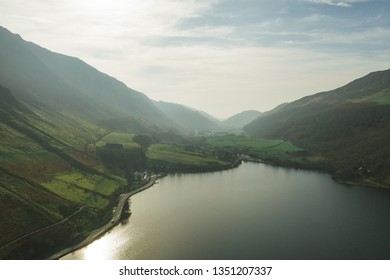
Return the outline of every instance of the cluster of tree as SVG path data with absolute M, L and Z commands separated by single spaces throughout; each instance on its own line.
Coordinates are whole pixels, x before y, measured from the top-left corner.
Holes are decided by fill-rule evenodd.
M 147 164 L 145 152 L 142 148 L 136 148 L 126 149 L 120 144 L 106 144 L 106 145 L 97 149 L 97 154 L 105 166 L 110 169 L 117 172 L 119 171 L 122 175 L 124 175 L 128 182 L 128 185 L 132 183 L 134 179 L 133 175 L 136 170 L 141 170 L 145 168 Z
M 187 144 L 190 142 L 188 137 L 185 136 L 181 133 L 177 131 L 173 130 L 168 130 L 166 131 L 154 131 L 151 135 L 153 140 L 157 143 L 167 143 L 183 145 L 183 144 Z
M 139 144 L 142 148 L 146 148 L 148 147 L 154 142 L 151 136 L 144 134 L 140 135 L 137 135 L 133 137 L 133 141 L 134 141 Z
M 225 165 L 217 162 L 213 163 L 209 163 L 206 165 L 187 164 L 167 162 L 168 161 L 152 159 L 148 161 L 148 167 L 152 172 L 157 173 L 172 173 L 181 172 L 185 173 L 186 172 L 190 173 L 197 172 L 208 172 L 217 171 L 225 169 L 230 168 L 230 165 Z

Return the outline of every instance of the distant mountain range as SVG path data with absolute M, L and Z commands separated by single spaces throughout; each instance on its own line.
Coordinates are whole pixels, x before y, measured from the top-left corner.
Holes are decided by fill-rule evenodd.
M 182 130 L 189 131 L 203 131 L 216 129 L 221 124 L 218 120 L 206 115 L 198 110 L 185 106 L 178 104 L 170 103 L 162 101 L 154 102 L 154 103 L 161 111 L 167 115 L 172 122 L 177 124 Z
M 390 69 L 388 70 L 371 73 L 344 86 L 330 91 L 318 93 L 278 107 L 245 126 L 244 131 L 250 135 L 258 137 L 288 140 L 299 146 L 332 160 L 326 168 L 337 178 L 346 181 L 367 176 L 367 183 L 373 179 L 390 185 Z
M 221 127 L 221 122 L 204 112 L 181 105 L 161 101 L 157 102 L 151 100 L 144 94 L 129 88 L 123 83 L 110 76 L 99 71 L 77 58 L 72 57 L 52 52 L 33 43 L 25 41 L 18 35 L 14 34 L 0 26 L 0 59 L 1 63 L 0 74 L 0 85 L 9 89 L 16 98 L 27 106 L 36 110 L 50 109 L 58 115 L 69 115 L 86 120 L 110 129 L 129 130 L 141 132 L 149 132 L 153 130 L 161 130 L 174 129 L 187 131 L 195 130 L 204 131 Z M 233 124 L 235 126 L 246 123 L 245 122 Z
M 219 120 L 206 113 L 193 108 L 188 107 L 183 105 L 159 101 L 154 104 L 164 113 L 169 117 L 171 121 L 177 124 L 180 129 L 188 131 L 196 131 L 201 132 L 210 131 L 222 131 L 226 130 L 227 132 L 233 129 L 241 128 L 248 124 L 254 120 L 262 114 L 258 111 L 252 110 L 244 111 L 240 113 L 234 115 L 225 120 Z

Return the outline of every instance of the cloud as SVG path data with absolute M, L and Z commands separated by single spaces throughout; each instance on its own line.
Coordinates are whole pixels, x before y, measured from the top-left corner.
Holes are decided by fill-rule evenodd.
M 219 117 L 226 117 L 234 112 L 252 108 L 264 111 L 287 101 L 292 101 L 305 95 L 335 88 L 371 71 L 387 68 L 388 58 L 382 56 L 380 68 L 378 63 L 370 58 L 364 58 L 352 53 L 337 54 L 295 49 L 251 46 L 247 47 L 237 46 L 226 48 L 196 44 L 186 46 L 154 47 L 138 55 L 134 54 L 112 66 L 112 74 L 115 70 L 120 79 L 128 79 L 129 85 L 141 89 L 154 99 L 180 103 L 207 111 Z M 130 67 L 129 61 L 133 62 Z
M 303 1 L 309 2 L 321 4 L 332 5 L 330 6 L 348 7 L 353 7 L 351 6 L 355 3 L 361 2 L 365 2 L 368 0 L 346 0 L 342 1 L 326 0 L 305 0 Z

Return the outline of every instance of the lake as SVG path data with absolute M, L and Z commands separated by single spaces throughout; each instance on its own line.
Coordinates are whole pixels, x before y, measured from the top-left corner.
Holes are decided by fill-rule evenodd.
M 86 247 L 67 255 L 62 259 L 180 259 L 185 260 L 202 259 L 390 259 L 390 190 L 357 186 L 345 186 L 332 181 L 329 175 L 316 172 L 276 167 L 259 163 L 244 163 L 237 168 L 219 172 L 191 174 L 177 174 L 164 177 L 155 186 L 132 197 L 131 202 L 132 215 L 129 219 Z

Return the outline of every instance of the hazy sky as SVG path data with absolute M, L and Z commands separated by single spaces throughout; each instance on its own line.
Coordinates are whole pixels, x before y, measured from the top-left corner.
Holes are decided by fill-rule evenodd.
M 0 25 L 23 37 L 53 51 L 78 57 L 100 70 L 126 83 L 129 87 L 143 92 L 152 99 L 185 104 L 208 112 L 217 117 L 223 118 L 246 109 L 269 110 L 281 103 L 291 101 L 303 96 L 338 87 L 370 72 L 390 68 L 390 0 L 191 0 L 0 0 Z

